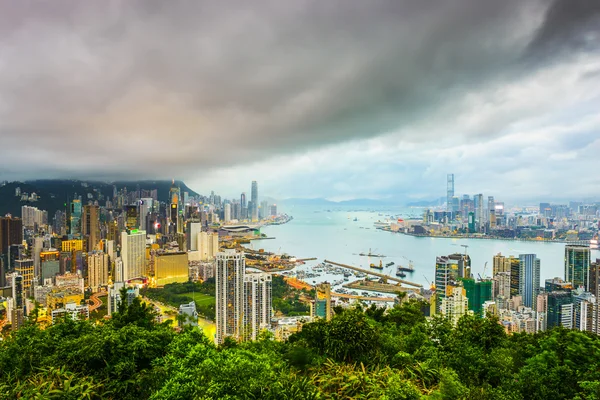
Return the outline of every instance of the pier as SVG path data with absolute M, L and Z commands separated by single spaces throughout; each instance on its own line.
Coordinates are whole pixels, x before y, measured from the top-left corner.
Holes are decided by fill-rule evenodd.
M 397 282 L 403 284 L 420 288 L 423 286 L 420 284 L 397 278 L 393 277 L 383 274 L 371 271 L 371 270 L 361 268 L 349 265 L 343 264 L 328 260 L 324 260 L 324 262 L 353 270 L 364 273 L 370 275 L 376 276 L 381 278 L 384 283 L 387 283 L 387 281 Z

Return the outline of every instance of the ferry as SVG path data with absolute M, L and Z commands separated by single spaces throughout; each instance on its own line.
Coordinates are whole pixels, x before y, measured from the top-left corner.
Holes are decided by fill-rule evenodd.
M 379 265 L 372 263 L 370 265 L 371 268 L 378 269 L 383 269 L 382 261 L 380 259 Z

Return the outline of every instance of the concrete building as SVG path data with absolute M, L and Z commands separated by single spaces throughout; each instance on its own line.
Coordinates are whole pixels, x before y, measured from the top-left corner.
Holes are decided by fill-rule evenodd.
M 143 198 L 140 200 L 139 211 L 140 229 L 148 232 L 147 219 L 149 214 L 153 208 L 153 204 L 154 200 L 151 198 Z
M 596 323 L 595 319 L 594 310 L 596 303 L 596 298 L 592 293 L 579 290 L 576 294 L 573 295 L 573 312 L 574 316 L 573 324 L 573 328 L 582 331 L 594 332 L 594 328 Z
M 109 317 L 113 313 L 118 311 L 118 305 L 121 300 L 121 296 L 120 291 L 125 286 L 125 282 L 115 282 L 113 286 L 109 290 L 107 299 L 108 303 L 108 313 Z M 139 287 L 127 287 L 127 304 L 130 305 L 135 298 L 139 295 Z
M 435 277 L 436 295 L 436 308 L 437 312 L 441 312 L 441 303 L 443 298 L 451 295 L 453 288 L 458 286 L 458 282 L 459 278 L 471 278 L 471 260 L 469 255 L 456 253 L 448 256 L 441 256 L 436 258 L 436 273 Z
M 187 237 L 188 241 L 188 251 L 198 251 L 199 241 L 199 235 L 202 230 L 202 224 L 199 222 L 189 222 L 188 225 Z
M 493 257 L 493 276 L 501 272 L 506 272 L 510 273 L 511 269 L 510 270 L 511 265 L 510 258 L 508 258 L 504 256 L 500 253 L 499 253 Z
M 468 300 L 466 296 L 464 288 L 460 287 L 454 287 L 452 291 L 451 295 L 443 298 L 441 302 L 441 314 L 451 322 L 455 327 L 460 318 L 469 312 L 468 305 Z
M 575 289 L 580 287 L 584 289 L 584 291 L 590 291 L 590 273 L 591 255 L 589 246 L 575 245 L 565 245 L 565 281 L 570 281 Z
M 34 282 L 34 259 L 27 259 L 23 260 L 15 260 L 15 273 L 22 277 L 22 290 L 29 295 L 30 290 L 32 290 L 32 286 Z
M 101 286 L 104 286 L 108 284 L 109 272 L 109 257 L 107 253 L 96 251 L 88 254 L 88 287 L 90 287 L 93 293 L 99 291 Z
M 179 305 L 179 309 L 178 314 L 180 317 L 178 320 L 178 327 L 189 326 L 198 326 L 198 314 L 196 310 L 196 306 L 194 301 L 189 302 L 191 303 Z
M 244 275 L 244 296 L 243 327 L 242 338 L 245 340 L 256 340 L 261 331 L 269 328 L 271 324 L 271 320 L 272 306 L 271 302 L 272 296 L 272 278 L 270 274 L 264 273 L 253 273 Z
M 241 338 L 243 318 L 244 288 L 245 257 L 243 252 L 237 252 L 231 249 L 227 249 L 223 252 L 216 253 L 216 268 L 215 272 L 216 282 L 216 344 L 222 344 L 225 338 L 229 336 L 237 340 Z
M 213 261 L 219 250 L 219 241 L 218 234 L 216 233 L 200 232 L 198 235 L 198 241 L 199 261 Z
M 146 232 L 138 230 L 130 230 L 121 232 L 121 258 L 123 262 L 123 281 L 146 276 Z
M 51 311 L 51 318 L 52 324 L 64 318 L 67 316 L 73 320 L 82 320 L 89 319 L 89 305 L 79 305 L 75 303 L 71 302 L 66 304 L 63 308 L 59 308 Z

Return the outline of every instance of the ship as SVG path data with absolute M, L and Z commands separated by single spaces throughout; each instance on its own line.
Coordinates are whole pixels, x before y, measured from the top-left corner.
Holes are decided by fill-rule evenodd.
M 395 263 L 393 261 L 388 263 L 387 262 L 386 267 L 393 266 Z
M 405 273 L 398 269 L 396 273 L 396 277 L 397 276 L 401 278 L 405 278 L 406 277 L 406 273 Z
M 357 221 L 359 220 L 355 217 L 355 218 L 352 220 L 356 222 Z
M 361 252 L 359 255 L 360 256 L 372 257 L 381 258 L 386 257 L 385 255 L 377 254 L 372 253 L 370 248 L 368 253 Z
M 379 265 L 372 263 L 370 265 L 371 268 L 379 269 L 383 269 L 382 261 L 380 259 Z
M 398 265 L 397 270 L 399 272 L 403 271 L 406 272 L 414 272 L 414 268 L 412 262 L 409 262 L 409 266 L 407 267 L 401 266 L 403 265 Z

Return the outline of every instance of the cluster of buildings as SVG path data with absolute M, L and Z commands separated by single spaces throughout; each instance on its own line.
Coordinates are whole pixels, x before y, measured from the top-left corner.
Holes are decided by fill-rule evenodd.
M 565 246 L 564 276 L 545 280 L 543 287 L 540 281 L 541 261 L 535 254 L 522 254 L 517 257 L 498 254 L 493 257 L 493 265 L 492 278 L 473 279 L 471 272 L 471 260 L 467 254 L 455 254 L 437 257 L 435 271 L 435 288 L 431 296 L 431 313 L 443 315 L 455 324 L 464 315 L 470 313 L 485 315 L 489 313 L 498 316 L 507 332 L 532 332 L 542 331 L 559 326 L 600 334 L 600 305 L 597 301 L 600 288 L 600 258 L 592 262 L 590 246 L 570 244 Z
M 600 203 L 587 203 L 572 201 L 567 204 L 540 203 L 538 207 L 515 207 L 507 208 L 504 203 L 491 196 L 480 194 L 455 196 L 454 174 L 447 174 L 447 193 L 445 206 L 425 210 L 422 220 L 405 221 L 394 228 L 411 234 L 422 235 L 468 237 L 516 238 L 534 240 L 585 241 L 597 246 L 599 229 Z
M 158 286 L 191 280 L 205 280 L 214 277 L 221 243 L 234 235 L 259 234 L 258 222 L 268 222 L 276 218 L 277 206 L 258 202 L 258 184 L 253 180 L 249 201 L 243 192 L 238 200 L 223 200 L 212 192 L 210 196 L 191 196 L 173 183 L 169 191 L 168 201 L 159 201 L 157 190 L 143 190 L 129 191 L 114 187 L 112 197 L 103 195 L 99 192 L 80 196 L 75 193 L 55 215 L 53 221 L 48 221 L 48 212 L 29 205 L 22 205 L 20 218 L 9 215 L 0 218 L 0 320 L 2 325 L 9 324 L 16 330 L 24 320 L 35 308 L 37 318 L 51 322 L 67 314 L 75 318 L 85 318 L 100 304 L 85 300 L 95 294 L 108 295 L 108 316 L 115 310 L 121 295 L 121 288 L 126 287 L 129 299 L 138 295 L 141 285 Z M 256 289 L 265 285 L 262 281 L 254 282 L 255 274 L 240 278 L 244 287 Z M 263 326 L 267 317 L 255 318 L 257 326 Z M 245 307 L 244 315 L 249 315 L 253 309 Z M 232 330 L 222 331 L 230 335 Z

